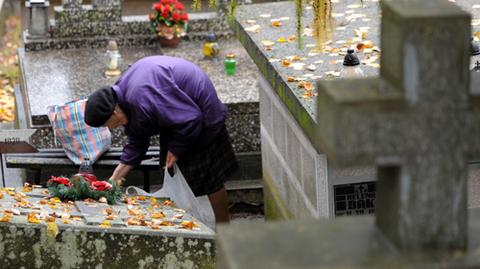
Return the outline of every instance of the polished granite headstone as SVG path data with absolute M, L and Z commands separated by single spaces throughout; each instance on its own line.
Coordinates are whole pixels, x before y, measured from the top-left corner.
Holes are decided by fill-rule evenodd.
M 147 197 L 137 199 L 131 205 L 121 202 L 111 206 L 103 203 L 78 201 L 74 203 L 63 203 L 45 197 L 45 189 L 35 188 L 30 192 L 26 192 L 21 195 L 22 187 L 14 193 L 1 189 L 0 211 L 17 213 L 7 222 L 0 222 L 0 262 L 4 268 L 85 268 L 134 268 L 211 268 L 215 251 L 214 240 L 214 232 L 203 224 L 198 222 L 190 215 L 172 205 L 164 205 L 165 199 L 157 199 L 153 202 Z M 162 212 L 165 216 L 155 220 L 156 222 L 167 221 L 171 226 L 159 225 L 153 228 L 131 222 L 136 216 L 145 215 L 145 221 L 150 222 L 154 213 Z M 192 229 L 183 228 L 181 221 L 193 221 L 199 226 Z M 31 223 L 26 216 L 30 213 L 35 213 L 39 223 Z M 54 217 L 58 232 L 49 225 L 48 217 Z M 108 209 L 113 213 L 114 218 L 108 218 Z M 0 220 L 4 220 L 5 214 L 1 214 Z
M 47 148 L 56 147 L 48 120 L 46 106 L 56 104 L 61 104 L 71 100 L 85 97 L 99 87 L 105 85 L 112 85 L 117 79 L 105 77 L 104 72 L 106 67 L 105 48 L 93 49 L 86 49 L 23 51 L 19 54 L 23 88 L 27 105 L 27 115 L 33 126 L 40 128 L 33 138 L 33 144 L 39 148 Z M 239 43 L 233 39 L 219 40 L 222 56 L 229 52 L 233 52 L 237 57 L 237 70 L 234 76 L 227 76 L 224 69 L 222 58 L 214 60 L 204 60 L 202 52 L 203 46 L 203 41 L 189 41 L 181 42 L 177 48 L 141 47 L 119 47 L 123 58 L 122 70 L 141 57 L 160 54 L 184 58 L 195 63 L 208 74 L 214 85 L 221 101 L 225 103 L 229 111 L 227 126 L 233 141 L 234 147 L 237 152 L 259 151 L 258 93 L 256 79 L 259 71 Z M 120 129 L 114 132 L 113 146 L 122 146 L 125 142 L 125 136 Z

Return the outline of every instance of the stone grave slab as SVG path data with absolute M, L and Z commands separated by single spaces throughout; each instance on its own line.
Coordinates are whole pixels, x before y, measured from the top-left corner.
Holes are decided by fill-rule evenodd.
M 169 203 L 167 198 L 153 200 L 143 197 L 129 197 L 130 204 L 120 202 L 112 206 L 92 201 L 61 202 L 48 197 L 48 191 L 43 188 L 21 189 L 0 189 L 1 196 L 0 203 L 0 233 L 2 252 L 0 252 L 0 260 L 3 265 L 9 268 L 43 268 L 47 267 L 58 268 L 212 268 L 215 254 L 214 232 L 187 213 Z M 194 221 L 196 227 L 182 227 L 182 221 Z M 28 214 L 34 214 L 39 223 L 33 223 L 28 220 Z M 51 227 L 52 216 L 58 231 Z M 152 227 L 142 225 L 155 223 L 159 224 Z M 140 223 L 143 214 L 145 222 Z M 11 219 L 5 221 L 7 214 Z
M 342 61 L 347 49 L 351 46 L 358 48 L 367 43 L 369 48 L 357 52 L 362 63 L 361 68 L 367 77 L 372 78 L 378 77 L 380 68 L 380 22 L 379 1 L 375 0 L 358 1 L 354 0 L 332 1 L 330 16 L 332 34 L 320 48 L 317 41 L 311 34 L 313 30 L 313 8 L 307 5 L 302 18 L 302 47 L 297 46 L 298 35 L 296 26 L 295 3 L 289 2 L 247 5 L 238 7 L 232 27 L 240 41 L 259 68 L 261 75 L 259 79 L 262 158 L 263 172 L 267 209 L 274 218 L 331 217 L 341 215 L 372 213 L 374 209 L 371 197 L 367 199 L 362 198 L 353 192 L 343 195 L 336 194 L 343 187 L 347 190 L 353 190 L 363 185 L 372 185 L 377 173 L 373 166 L 363 163 L 359 163 L 346 167 L 335 167 L 327 157 L 317 137 L 319 128 L 317 110 L 335 115 L 335 111 L 317 107 L 316 92 L 316 81 L 336 80 L 342 67 Z M 474 33 L 480 30 L 478 20 L 480 13 L 475 1 L 463 0 L 455 2 L 473 15 L 472 26 Z M 312 83 L 314 89 L 310 93 L 300 86 L 306 81 Z M 349 201 L 339 201 L 340 208 L 336 208 L 336 197 L 342 196 Z M 310 64 L 316 68 L 309 70 Z M 336 136 L 332 131 L 329 135 Z M 348 145 L 353 148 L 358 145 Z M 286 59 L 290 65 L 285 64 Z
M 480 237 L 478 232 L 480 213 L 479 209 L 470 209 L 469 234 L 469 240 L 468 251 L 441 255 L 419 251 L 415 257 L 404 257 L 386 241 L 379 232 L 375 225 L 375 220 L 373 216 L 362 216 L 344 217 L 326 221 L 310 220 L 277 222 L 264 225 L 246 224 L 232 224 L 228 226 L 218 226 L 218 233 L 217 248 L 219 252 L 217 256 L 217 268 L 227 269 L 240 268 L 258 269 L 269 268 L 285 269 L 294 268 L 342 268 L 383 269 L 387 268 L 398 269 L 417 269 L 421 268 L 470 269 L 478 268 L 480 261 Z
M 32 138 L 32 144 L 39 148 L 46 148 L 59 147 L 54 142 L 54 137 L 48 121 L 46 106 L 54 104 L 60 104 L 77 98 L 81 98 L 86 96 L 102 85 L 112 85 L 117 78 L 108 78 L 104 76 L 105 66 L 104 56 L 106 44 L 101 43 L 95 48 L 88 48 L 61 50 L 20 51 L 19 56 L 22 81 L 22 90 L 25 96 L 27 115 L 30 124 L 37 129 L 37 133 Z M 200 66 L 209 76 L 215 86 L 220 100 L 225 103 L 229 111 L 227 126 L 230 132 L 235 152 L 256 152 L 260 150 L 259 131 L 259 124 L 258 93 L 256 79 L 258 75 L 258 70 L 239 42 L 233 39 L 223 39 L 219 41 L 222 53 L 233 52 L 237 57 L 237 73 L 233 76 L 226 76 L 222 59 L 212 61 L 203 59 L 203 41 L 189 41 L 181 42 L 177 48 L 160 48 L 156 46 L 120 47 L 120 52 L 123 58 L 123 69 L 141 57 L 160 54 L 184 58 Z M 126 140 L 122 130 L 113 130 L 112 146 L 117 147 L 123 146 Z M 152 145 L 158 144 L 158 139 L 152 139 Z

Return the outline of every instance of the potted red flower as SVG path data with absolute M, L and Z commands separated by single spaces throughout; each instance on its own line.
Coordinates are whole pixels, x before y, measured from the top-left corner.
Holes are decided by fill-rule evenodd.
M 162 46 L 177 46 L 181 37 L 185 35 L 187 27 L 188 15 L 184 9 L 184 5 L 178 0 L 161 0 L 158 2 L 153 4 L 152 8 L 153 12 L 149 14 L 149 18 L 152 32 L 155 32 L 158 36 Z

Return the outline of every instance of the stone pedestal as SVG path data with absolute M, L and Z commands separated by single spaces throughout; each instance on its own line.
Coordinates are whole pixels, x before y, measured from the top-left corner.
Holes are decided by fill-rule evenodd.
M 33 39 L 38 38 L 46 38 L 49 33 L 49 22 L 48 15 L 49 1 L 45 1 L 37 2 L 26 1 L 25 4 L 28 10 L 28 37 Z

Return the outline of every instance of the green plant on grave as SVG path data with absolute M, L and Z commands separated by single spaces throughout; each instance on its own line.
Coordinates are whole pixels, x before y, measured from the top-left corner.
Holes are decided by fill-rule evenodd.
M 238 5 L 238 4 L 237 0 L 230 0 L 228 8 L 227 19 L 230 24 L 233 22 L 236 9 Z
M 62 200 L 69 200 L 73 201 L 77 200 L 90 199 L 98 200 L 102 202 L 103 199 L 110 204 L 114 204 L 120 200 L 122 195 L 121 189 L 114 180 L 100 181 L 94 175 L 88 174 L 77 174 L 70 178 L 52 176 L 51 179 L 46 183 L 50 194 L 54 197 L 58 197 Z
M 193 0 L 192 5 L 192 9 L 195 10 L 200 10 L 201 8 L 201 0 Z M 208 0 L 208 7 L 214 9 L 217 7 L 216 2 L 216 0 Z
M 323 43 L 331 37 L 332 29 L 332 0 L 312 0 L 312 5 L 314 14 L 314 18 L 312 23 L 313 35 L 317 42 L 317 46 L 320 50 L 323 46 Z M 302 19 L 304 7 L 304 0 L 295 0 L 296 16 L 297 28 L 296 26 L 297 34 L 297 45 L 300 50 L 302 47 L 302 38 L 303 34 L 302 32 L 303 28 Z
M 303 0 L 295 0 L 296 13 L 297 25 L 297 45 L 300 50 L 302 47 L 302 31 L 303 27 L 302 25 L 303 7 Z

